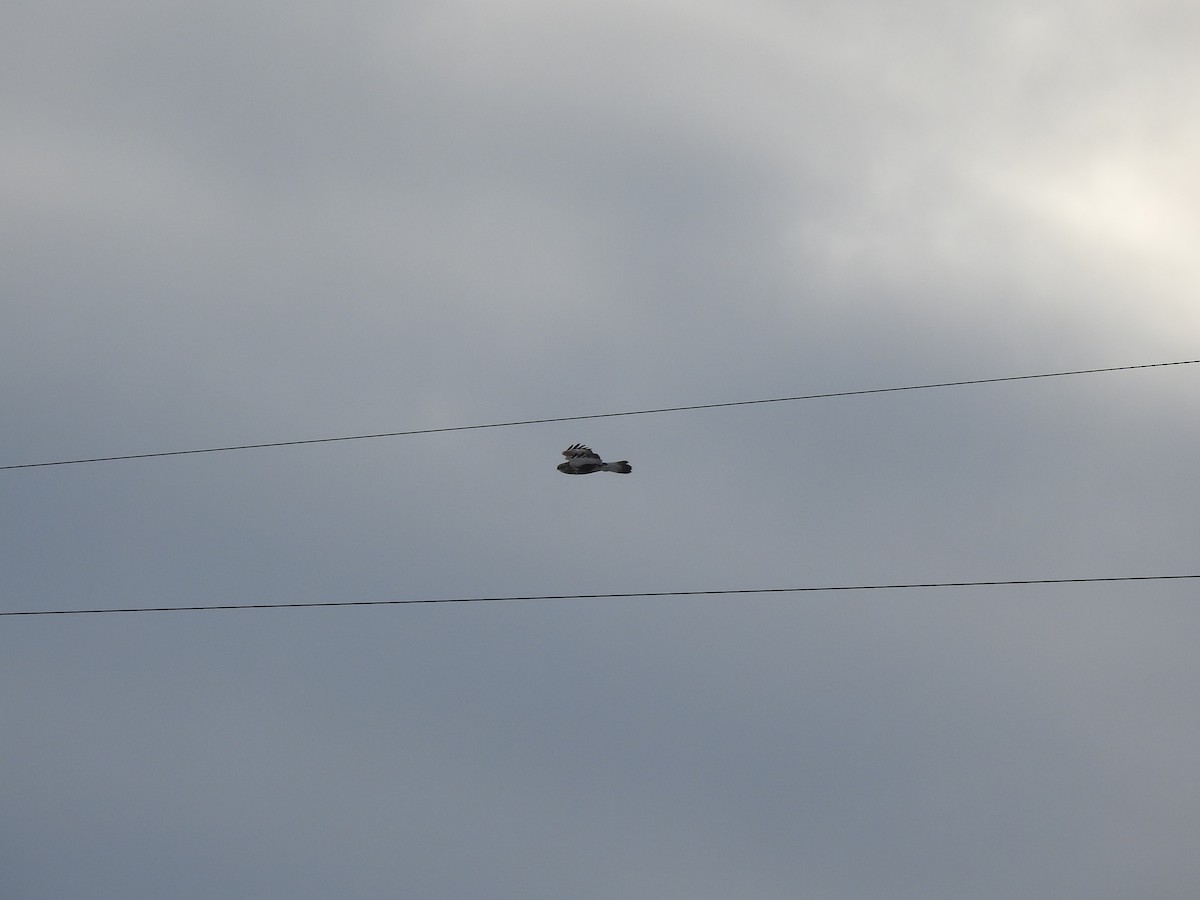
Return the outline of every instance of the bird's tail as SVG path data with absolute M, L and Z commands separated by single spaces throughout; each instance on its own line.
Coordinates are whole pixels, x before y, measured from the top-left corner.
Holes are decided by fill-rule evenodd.
M 614 472 L 620 474 L 631 474 L 632 468 L 628 461 L 622 460 L 622 461 L 602 463 L 601 471 Z

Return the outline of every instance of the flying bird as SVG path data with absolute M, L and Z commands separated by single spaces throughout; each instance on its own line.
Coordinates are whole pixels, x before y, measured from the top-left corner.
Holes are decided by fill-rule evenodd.
M 628 461 L 624 460 L 609 463 L 603 462 L 599 456 L 587 446 L 577 443 L 567 448 L 562 454 L 568 459 L 557 466 L 558 471 L 568 474 L 589 474 L 600 471 L 628 474 L 633 470 Z

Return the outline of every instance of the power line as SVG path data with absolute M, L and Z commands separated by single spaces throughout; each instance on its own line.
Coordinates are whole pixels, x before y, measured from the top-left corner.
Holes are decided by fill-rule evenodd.
M 829 392 L 774 398 L 734 401 L 605 413 L 540 418 L 491 423 L 418 429 L 392 432 L 281 441 L 192 449 L 152 452 L 29 463 L 1 465 L 0 470 L 9 470 L 189 455 L 375 439 L 541 424 L 693 411 L 753 405 L 826 399 L 978 385 L 1189 365 L 1200 363 L 1200 359 L 1188 360 L 953 381 L 891 387 Z
M 139 607 L 10 611 L 0 612 L 0 616 L 86 615 L 116 613 L 186 612 L 230 610 L 349 607 L 532 601 L 648 598 L 695 596 L 722 596 L 758 594 L 851 592 L 856 591 L 889 591 L 921 589 L 1139 582 L 1200 579 L 1200 574 L 1175 575 L 1122 576 L 978 581 L 873 584 L 771 588 L 578 594 L 397 599 L 387 600 L 222 604 L 170 607 Z

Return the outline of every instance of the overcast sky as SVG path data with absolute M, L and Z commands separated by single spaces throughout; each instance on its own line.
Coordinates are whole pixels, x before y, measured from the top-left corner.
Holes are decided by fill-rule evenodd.
M 994 3 L 743 0 L 205 0 L 12 1 L 0 9 L 0 465 L 481 424 L 1200 358 L 1200 7 L 1189 0 L 1000 0 Z M 0 894 L 13 900 L 169 898 L 679 898 L 1184 900 L 1200 885 L 1198 581 L 0 618 Z M 3 611 L 919 583 L 1200 573 L 1195 364 L 1069 378 L 0 472 L 0 607 Z M 633 464 L 633 474 L 564 478 L 554 468 L 574 441 Z

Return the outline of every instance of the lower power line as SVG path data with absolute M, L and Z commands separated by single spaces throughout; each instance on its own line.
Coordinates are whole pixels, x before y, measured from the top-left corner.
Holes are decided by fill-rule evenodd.
M 188 612 L 228 610 L 316 608 L 500 602 L 674 597 L 695 596 L 719 596 L 759 594 L 849 592 L 854 591 L 891 591 L 919 589 L 991 587 L 1192 580 L 1200 578 L 1200 574 L 1123 576 L 975 581 L 872 584 L 776 588 L 633 592 L 582 594 L 493 596 L 350 601 L 329 601 L 273 603 L 218 604 L 170 607 L 142 607 L 0 611 L 0 616 L 89 615 L 115 613 Z

